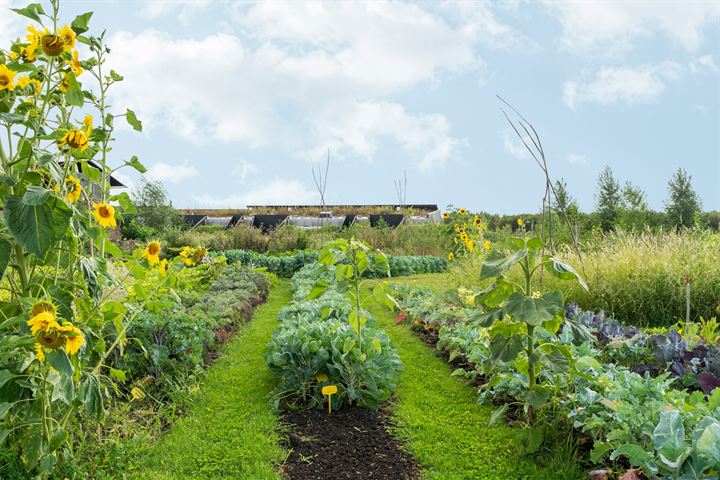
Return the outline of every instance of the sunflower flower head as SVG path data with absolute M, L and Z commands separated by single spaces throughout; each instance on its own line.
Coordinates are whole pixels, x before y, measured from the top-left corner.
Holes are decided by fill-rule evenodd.
M 86 136 L 90 136 L 91 133 L 93 128 L 93 119 L 92 115 L 86 114 L 83 119 L 82 124 L 83 124 L 85 128 L 85 132 Z
M 525 223 L 523 219 L 522 218 L 518 218 L 517 220 L 517 224 L 519 227 L 523 227 Z
M 463 208 L 460 208 L 458 211 L 459 214 L 461 215 L 465 215 L 467 214 L 467 210 Z
M 157 267 L 158 272 L 163 276 L 166 276 L 168 271 L 168 263 L 167 259 L 161 259 Z
M 145 248 L 143 254 L 144 258 L 147 258 L 148 264 L 152 266 L 160 263 L 159 255 L 161 250 L 161 244 L 157 241 L 151 241 Z
M 58 35 L 48 33 L 43 35 L 41 41 L 41 47 L 44 53 L 50 57 L 55 57 L 61 54 L 65 51 L 65 43 L 62 37 Z
M 87 134 L 81 130 L 73 129 L 64 134 L 58 142 L 58 146 L 62 148 L 62 147 L 66 146 L 72 149 L 79 149 L 83 152 L 89 145 L 89 140 Z
M 58 34 L 61 39 L 63 43 L 64 47 L 63 47 L 66 52 L 70 52 L 74 48 L 76 40 L 76 34 L 69 25 L 65 24 L 64 26 L 60 28 Z
M 39 331 L 36 336 L 37 343 L 38 343 L 43 347 L 47 349 L 58 349 L 64 346 L 66 341 L 66 337 L 64 335 L 60 330 L 61 327 L 57 326 L 57 327 L 50 328 L 43 330 Z
M 71 82 L 71 76 L 67 73 L 66 73 L 63 78 L 59 86 L 60 90 L 64 93 L 66 93 L 69 91 Z
M 199 247 L 195 249 L 193 257 L 193 263 L 197 264 L 198 263 L 204 258 L 207 253 L 208 252 L 206 248 L 202 247 Z
M 35 355 L 37 359 L 41 362 L 45 362 L 45 355 L 44 350 L 41 344 L 37 342 L 35 344 Z
M 84 338 L 80 329 L 71 323 L 67 322 L 60 327 L 60 331 L 63 335 L 65 339 L 65 350 L 68 355 L 76 355 L 85 342 Z
M 10 70 L 5 64 L 0 64 L 0 90 L 10 90 L 14 89 L 14 78 L 17 72 Z
M 45 312 L 50 313 L 54 318 L 57 314 L 57 307 L 53 303 L 45 301 L 41 301 L 34 304 L 31 309 L 30 316 L 31 318 L 41 313 Z
M 94 211 L 93 213 L 94 217 L 100 226 L 104 228 L 115 228 L 116 226 L 115 214 L 113 206 L 106 203 L 98 203 L 93 206 Z
M 72 204 L 76 202 L 80 199 L 82 191 L 82 187 L 80 181 L 75 177 L 70 175 L 65 179 L 66 189 L 67 189 L 65 198 L 66 202 Z
M 444 219 L 448 219 L 450 218 L 450 214 L 448 212 L 444 212 L 442 215 Z
M 195 255 L 195 249 L 189 246 L 184 246 L 180 251 L 179 255 L 183 261 L 186 266 L 192 266 L 194 263 L 193 259 Z
M 484 240 L 483 245 L 484 250 L 487 251 L 491 250 L 492 246 L 489 240 Z
M 78 51 L 74 50 L 72 53 L 72 58 L 68 62 L 69 65 L 76 77 L 79 77 L 84 71 L 80 62 L 79 57 Z
M 455 258 L 455 256 L 453 252 L 450 252 L 447 257 L 447 258 L 449 261 L 453 261 Z
M 35 335 L 43 331 L 47 331 L 60 328 L 55 314 L 47 311 L 41 311 L 34 315 L 28 320 L 27 324 L 31 329 L 31 333 Z

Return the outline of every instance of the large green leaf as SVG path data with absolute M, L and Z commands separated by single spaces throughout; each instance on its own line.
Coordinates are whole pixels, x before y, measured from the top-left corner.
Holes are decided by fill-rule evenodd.
M 677 410 L 662 412 L 661 418 L 653 432 L 653 444 L 663 462 L 669 467 L 675 469 L 680 467 L 680 466 L 690 453 L 690 449 L 685 439 L 685 432 L 682 418 Z
M 127 108 L 126 113 L 126 119 L 129 125 L 130 125 L 137 131 L 142 131 L 142 123 L 137 117 L 134 111 Z
M 19 14 L 36 21 L 41 23 L 40 15 L 45 13 L 40 3 L 33 3 L 23 8 L 16 8 L 10 9 Z
M 545 322 L 553 318 L 562 307 L 562 303 L 557 304 L 556 294 L 547 294 L 538 298 L 523 295 L 518 292 L 514 292 L 508 299 L 505 308 L 506 312 L 513 317 L 514 320 L 535 326 L 540 326 Z
M 509 257 L 504 255 L 500 252 L 492 249 L 483 263 L 481 268 L 480 279 L 483 280 L 488 278 L 492 278 L 500 276 L 514 265 L 526 257 L 528 253 L 528 249 L 520 249 L 510 256 Z
M 551 370 L 560 373 L 565 372 L 569 370 L 572 357 L 572 352 L 568 346 L 566 345 L 550 343 L 546 343 L 538 346 L 538 351 L 542 354 L 541 359 L 544 365 Z
M 63 238 L 68 228 L 72 213 L 65 203 L 56 197 L 48 196 L 42 204 L 37 205 L 27 204 L 20 197 L 14 196 L 5 197 L 4 218 L 8 229 L 17 242 L 30 252 L 41 258 L 53 244 Z
M 700 456 L 708 460 L 716 465 L 720 465 L 720 422 L 716 422 L 707 426 L 697 440 L 697 449 Z
M 501 278 L 499 278 L 486 289 L 480 292 L 476 298 L 476 302 L 480 302 L 484 306 L 488 308 L 496 308 L 501 304 L 515 291 L 515 287 L 510 283 Z
M 83 405 L 85 411 L 90 417 L 98 419 L 102 418 L 104 411 L 102 396 L 100 390 L 100 383 L 98 379 L 95 375 L 87 374 L 81 383 L 79 390 L 79 398 Z
M 550 274 L 557 278 L 564 280 L 577 280 L 580 285 L 587 291 L 589 289 L 587 285 L 580 275 L 569 265 L 553 257 L 548 257 L 545 264 Z
M 62 375 L 68 377 L 72 378 L 74 371 L 73 367 L 66 353 L 62 350 L 52 350 L 46 353 L 46 357 L 49 364 Z
M 80 35 L 88 31 L 88 23 L 94 12 L 88 12 L 83 14 L 79 15 L 72 21 L 71 26 L 72 29 L 76 34 Z
M 507 336 L 499 334 L 492 338 L 489 346 L 491 354 L 491 360 L 494 362 L 508 362 L 513 360 L 523 348 L 522 336 L 518 335 Z

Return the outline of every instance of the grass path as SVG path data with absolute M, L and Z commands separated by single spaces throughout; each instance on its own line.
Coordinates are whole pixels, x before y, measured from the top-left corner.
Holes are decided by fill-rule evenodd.
M 183 480 L 190 479 L 280 479 L 276 466 L 284 460 L 286 453 L 279 445 L 278 420 L 266 397 L 275 383 L 264 359 L 263 352 L 277 323 L 278 311 L 291 300 L 290 282 L 284 281 L 271 289 L 268 301 L 257 309 L 253 318 L 223 350 L 223 354 L 209 370 L 203 386 L 192 400 L 192 406 L 186 417 L 179 421 L 161 441 L 150 449 L 138 473 L 132 478 L 143 479 Z
M 443 480 L 465 479 L 488 480 L 568 478 L 554 469 L 542 469 L 520 451 L 519 429 L 506 426 L 488 427 L 492 407 L 477 404 L 478 392 L 460 379 L 450 376 L 453 368 L 441 359 L 406 326 L 394 324 L 394 314 L 379 307 L 373 309 L 381 327 L 387 332 L 396 346 L 405 368 L 400 380 L 392 415 L 397 426 L 395 433 L 423 467 L 424 478 Z

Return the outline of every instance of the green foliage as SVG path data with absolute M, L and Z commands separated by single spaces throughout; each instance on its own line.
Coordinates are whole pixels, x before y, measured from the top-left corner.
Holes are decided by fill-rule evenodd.
M 701 201 L 699 197 L 692 187 L 691 182 L 692 178 L 683 168 L 678 168 L 668 183 L 668 199 L 665 204 L 669 223 L 674 226 L 679 227 L 693 227 L 697 222 L 697 217 L 701 211 Z
M 533 290 L 533 276 L 543 269 L 550 275 L 563 280 L 574 280 L 587 289 L 584 282 L 573 268 L 551 256 L 541 256 L 544 242 L 538 237 L 524 239 L 513 237 L 508 241 L 509 251 L 506 255 L 493 249 L 483 263 L 480 274 L 481 280 L 491 278 L 495 281 L 476 297 L 476 302 L 486 308 L 486 312 L 476 316 L 478 325 L 484 327 L 494 327 L 490 343 L 490 362 L 507 364 L 514 362 L 520 353 L 524 353 L 522 366 L 517 369 L 527 377 L 527 387 L 524 396 L 530 422 L 534 423 L 534 414 L 547 400 L 549 393 L 548 386 L 537 383 L 540 368 L 548 368 L 553 371 L 564 372 L 568 370 L 572 356 L 568 349 L 546 340 L 556 334 L 564 316 L 562 293 L 558 291 L 541 292 Z M 523 271 L 524 284 L 508 282 L 504 273 L 516 266 Z
M 609 166 L 606 166 L 600 174 L 598 178 L 598 183 L 596 195 L 596 210 L 599 214 L 601 227 L 604 231 L 608 231 L 614 228 L 620 210 L 622 205 L 622 194 L 620 186 L 618 182 L 615 178 Z
M 571 248 L 562 247 L 559 255 L 580 267 L 590 288 L 586 290 L 576 284 L 561 282 L 552 277 L 543 277 L 544 288 L 560 290 L 568 301 L 573 301 L 587 309 L 604 310 L 614 317 L 639 326 L 670 326 L 685 317 L 686 296 L 685 277 L 689 276 L 691 283 L 691 313 L 694 318 L 700 317 L 709 318 L 716 316 L 720 297 L 720 271 L 717 267 L 717 253 L 720 246 L 720 238 L 717 234 L 694 230 L 658 235 L 650 233 L 634 234 L 616 232 L 587 246 L 580 261 Z M 521 281 L 521 274 L 509 276 L 513 281 Z
M 251 251 L 241 250 L 231 250 L 223 252 L 229 263 L 237 263 L 265 268 L 270 272 L 282 277 L 289 278 L 302 268 L 317 261 L 319 256 L 318 251 L 303 251 L 274 255 L 266 255 Z M 446 270 L 449 264 L 445 258 L 430 256 L 386 256 L 392 276 L 400 276 L 424 273 L 438 273 Z M 367 271 L 367 276 L 372 277 L 378 276 L 376 272 Z
M 143 178 L 141 186 L 132 193 L 133 201 L 137 209 L 137 214 L 131 218 L 136 221 L 143 227 L 152 229 L 156 232 L 161 232 L 180 226 L 181 220 L 168 197 L 168 194 L 161 182 L 149 180 Z
M 268 346 L 266 356 L 269 367 L 282 381 L 274 391 L 273 397 L 277 406 L 299 402 L 311 408 L 323 405 L 322 387 L 329 384 L 338 385 L 338 394 L 331 399 L 336 407 L 348 402 L 376 409 L 394 391 L 402 365 L 396 351 L 383 331 L 376 328 L 366 308 L 369 301 L 380 301 L 387 306 L 394 304 L 385 284 L 379 282 L 369 293 L 363 290 L 365 272 L 388 276 L 389 268 L 387 258 L 380 252 L 372 252 L 368 245 L 352 240 L 339 239 L 328 243 L 319 256 L 317 264 L 308 265 L 299 271 L 292 280 L 296 290 L 294 302 L 279 314 L 280 324 Z

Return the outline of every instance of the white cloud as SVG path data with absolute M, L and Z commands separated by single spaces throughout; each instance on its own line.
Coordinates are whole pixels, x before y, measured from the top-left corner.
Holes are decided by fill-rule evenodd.
M 599 0 L 581 1 L 546 0 L 545 4 L 549 11 L 558 17 L 563 30 L 561 41 L 566 48 L 580 52 L 605 53 L 621 52 L 630 49 L 638 38 L 662 35 L 689 51 L 694 51 L 702 44 L 704 28 L 715 26 L 720 18 L 720 3 L 713 1 L 603 1 Z
M 572 165 L 584 165 L 588 163 L 588 162 L 587 158 L 583 155 L 571 152 L 566 157 L 568 162 Z
M 203 10 L 209 6 L 211 2 L 208 0 L 153 0 L 146 1 L 140 10 L 139 15 L 147 18 L 154 19 L 168 15 L 175 15 L 180 23 L 184 26 L 189 25 L 192 19 Z
M 699 72 L 704 70 L 716 73 L 720 70 L 720 68 L 717 63 L 714 55 L 708 54 L 695 59 L 690 62 L 690 68 L 692 72 Z
M 249 204 L 278 205 L 287 204 L 306 204 L 317 202 L 317 193 L 311 190 L 304 184 L 297 180 L 276 179 L 271 182 L 248 191 L 244 193 L 221 197 L 206 194 L 193 196 L 193 200 L 203 207 L 219 207 L 228 208 L 243 207 Z
M 329 115 L 317 127 L 324 137 L 324 141 L 307 153 L 310 158 L 320 158 L 328 149 L 341 156 L 354 155 L 371 161 L 379 148 L 379 143 L 385 138 L 391 138 L 409 152 L 418 156 L 420 171 L 427 171 L 444 165 L 457 151 L 465 141 L 451 137 L 449 123 L 443 114 L 423 114 L 415 116 L 408 114 L 404 107 L 395 102 L 358 102 L 349 113 L 344 115 Z
M 481 38 L 505 38 L 512 35 L 488 14 L 475 21 L 475 27 L 450 22 L 448 18 L 414 4 L 398 2 L 263 2 L 231 4 L 229 17 L 241 30 L 243 35 L 217 34 L 198 39 L 179 38 L 153 29 L 135 34 L 120 32 L 111 38 L 111 66 L 125 76 L 125 81 L 115 85 L 114 104 L 133 107 L 144 120 L 146 129 L 169 128 L 190 142 L 242 142 L 251 147 L 279 146 L 298 156 L 325 149 L 329 143 L 336 144 L 347 154 L 368 158 L 386 141 L 395 142 L 418 158 L 418 167 L 425 170 L 445 164 L 463 141 L 453 137 L 448 120 L 442 115 L 430 112 L 413 114 L 391 100 L 407 89 L 423 82 L 432 86 L 441 75 L 470 71 L 484 72 L 484 63 L 474 50 Z M 377 116 L 379 111 L 391 114 L 399 122 L 394 125 Z M 483 17 L 487 23 L 487 31 L 479 32 Z M 378 126 L 368 125 L 369 117 L 377 118 Z
M 572 108 L 581 103 L 596 103 L 602 105 L 607 105 L 619 102 L 624 102 L 629 104 L 650 102 L 660 95 L 666 88 L 667 82 L 677 80 L 683 72 L 679 64 L 667 61 L 657 65 L 641 65 L 637 67 L 605 67 L 596 72 L 594 78 L 586 81 L 566 81 L 562 87 L 563 92 L 562 97 L 565 104 Z
M 199 174 L 196 168 L 186 161 L 182 164 L 176 165 L 160 162 L 154 164 L 150 167 L 145 175 L 150 179 L 170 183 L 178 183 L 184 180 L 198 176 Z

